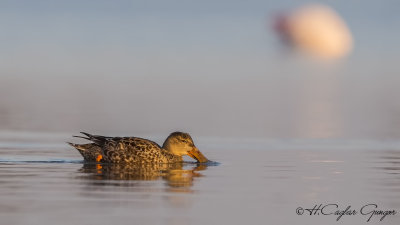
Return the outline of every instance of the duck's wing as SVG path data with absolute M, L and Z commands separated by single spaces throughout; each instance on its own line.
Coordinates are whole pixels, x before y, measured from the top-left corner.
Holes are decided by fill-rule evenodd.
M 152 141 L 146 139 L 135 137 L 115 137 L 117 138 L 108 139 L 103 146 L 103 151 L 108 160 L 112 162 L 121 162 L 137 163 L 147 161 L 151 162 L 156 161 L 161 155 L 161 147 L 156 143 Z
M 112 162 L 118 162 L 123 161 L 133 163 L 145 160 L 151 161 L 157 158 L 161 157 L 162 152 L 160 146 L 156 143 L 152 141 L 145 139 L 137 137 L 109 137 L 89 134 L 84 132 L 80 132 L 88 137 L 82 137 L 91 141 L 102 149 L 102 151 L 105 161 Z
M 100 147 L 101 147 L 110 139 L 114 139 L 111 137 L 97 135 L 93 135 L 85 132 L 79 132 L 87 137 L 77 136 L 72 136 L 75 137 L 81 138 L 92 141 L 93 143 L 94 144 Z

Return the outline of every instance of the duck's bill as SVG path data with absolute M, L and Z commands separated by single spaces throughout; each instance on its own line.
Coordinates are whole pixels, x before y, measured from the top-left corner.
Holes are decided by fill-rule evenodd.
M 188 155 L 193 158 L 197 160 L 198 162 L 203 163 L 210 161 L 195 147 L 190 151 L 189 150 Z

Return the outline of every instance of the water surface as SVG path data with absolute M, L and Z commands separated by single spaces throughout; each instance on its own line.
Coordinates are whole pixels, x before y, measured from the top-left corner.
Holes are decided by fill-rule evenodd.
M 107 166 L 83 164 L 80 155 L 64 143 L 64 134 L 51 134 L 17 133 L 3 134 L 0 143 L 0 224 L 159 224 L 336 224 L 336 216 L 322 216 L 296 215 L 297 207 L 311 208 L 318 204 L 338 204 L 343 211 L 348 205 L 357 210 L 364 205 L 372 203 L 377 204 L 380 209 L 393 209 L 399 211 L 400 158 L 399 143 L 391 141 L 321 140 L 233 140 L 225 139 L 197 138 L 197 146 L 211 159 L 221 163 L 209 166 L 190 163 L 172 166 L 132 168 L 120 166 Z M 340 219 L 341 224 L 366 224 L 368 217 L 359 215 L 345 216 Z M 368 224 L 399 224 L 400 215 L 388 216 L 380 223 L 380 217 L 373 217 Z

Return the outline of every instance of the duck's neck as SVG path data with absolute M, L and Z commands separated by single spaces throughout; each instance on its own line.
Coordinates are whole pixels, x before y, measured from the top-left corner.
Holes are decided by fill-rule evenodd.
M 162 149 L 165 150 L 165 154 L 168 159 L 168 161 L 173 162 L 181 162 L 183 161 L 183 157 L 179 155 L 174 154 L 172 150 L 173 148 L 173 146 L 168 139 L 163 143 Z
M 183 161 L 183 157 L 178 155 L 176 155 L 167 150 L 168 149 L 162 148 L 164 150 L 163 153 L 164 157 L 165 157 L 167 162 L 170 163 L 181 162 Z
M 171 150 L 169 142 L 167 142 L 167 140 L 163 143 L 162 148 L 163 149 L 169 152 L 170 152 L 170 148 Z

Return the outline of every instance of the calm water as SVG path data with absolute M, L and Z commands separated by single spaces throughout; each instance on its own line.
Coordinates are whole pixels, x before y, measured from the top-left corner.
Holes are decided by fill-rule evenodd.
M 164 167 L 131 168 L 84 165 L 79 154 L 64 143 L 69 138 L 68 134 L 2 132 L 0 142 L 0 224 L 183 224 L 335 224 L 337 216 L 322 216 L 296 215 L 297 207 L 311 208 L 318 204 L 338 204 L 343 211 L 349 205 L 358 212 L 363 205 L 372 203 L 377 204 L 379 209 L 386 210 L 392 209 L 400 211 L 400 143 L 396 142 L 341 140 L 307 140 L 303 139 L 271 140 L 248 139 L 244 140 L 201 138 L 196 138 L 198 147 L 211 159 L 221 163 L 217 165 L 198 165 L 193 163 Z M 368 217 L 358 214 L 354 216 L 344 216 L 339 220 L 341 224 L 367 224 Z M 400 224 L 400 214 L 389 216 L 379 223 L 380 216 L 372 217 L 368 224 Z

